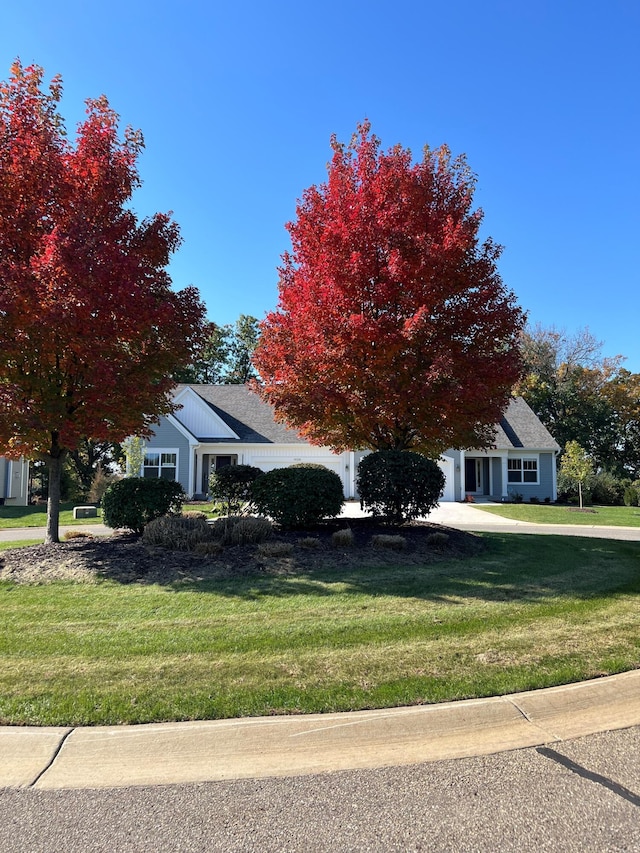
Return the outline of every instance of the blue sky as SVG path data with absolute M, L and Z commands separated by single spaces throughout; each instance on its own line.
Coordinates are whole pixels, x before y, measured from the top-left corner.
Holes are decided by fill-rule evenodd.
M 106 94 L 123 123 L 142 129 L 147 146 L 139 165 L 144 184 L 133 200 L 139 216 L 172 210 L 185 240 L 170 267 L 175 287 L 198 286 L 213 321 L 229 324 L 243 312 L 261 318 L 277 304 L 277 264 L 290 243 L 284 224 L 294 216 L 296 200 L 307 186 L 325 180 L 331 133 L 347 142 L 359 122 L 368 116 L 385 149 L 399 142 L 419 156 L 425 143 L 434 147 L 446 141 L 454 154 L 465 153 L 478 178 L 476 202 L 485 212 L 483 232 L 505 247 L 499 270 L 533 323 L 575 331 L 586 326 L 603 344 L 604 355 L 624 354 L 627 368 L 640 373 L 639 263 L 640 7 L 636 0 L 534 0 L 461 0 L 453 5 L 421 0 L 351 0 L 246 2 L 139 0 L 32 2 L 5 6 L 0 34 L 0 79 L 7 78 L 13 58 L 43 66 L 48 77 L 61 73 L 65 92 L 61 110 L 71 131 L 82 117 L 85 98 Z

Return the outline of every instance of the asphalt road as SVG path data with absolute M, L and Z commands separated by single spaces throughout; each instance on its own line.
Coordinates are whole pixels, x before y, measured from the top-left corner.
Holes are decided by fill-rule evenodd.
M 329 773 L 322 775 L 143 788 L 44 791 L 31 789 L 0 789 L 0 852 L 5 853 L 109 853 L 243 851 L 299 853 L 355 851 L 457 851 L 513 851 L 518 853 L 640 851 L 640 727 L 539 747 L 468 759 L 421 764 L 409 767 Z

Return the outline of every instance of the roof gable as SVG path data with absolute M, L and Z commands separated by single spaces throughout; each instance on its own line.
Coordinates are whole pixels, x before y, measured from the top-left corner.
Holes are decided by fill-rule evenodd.
M 188 391 L 199 400 L 200 411 L 203 406 L 210 419 L 203 418 L 198 424 L 194 419 L 191 426 L 183 420 L 183 409 L 175 414 L 202 442 L 238 442 L 254 444 L 274 443 L 281 444 L 306 444 L 305 440 L 294 430 L 275 421 L 273 408 L 247 385 L 183 385 L 178 387 L 175 398 L 178 403 L 190 399 L 184 392 Z
M 505 413 L 496 428 L 495 449 L 521 449 L 559 451 L 560 447 L 533 411 L 522 397 L 511 398 Z
M 221 440 L 239 440 L 239 436 L 219 413 L 212 409 L 191 386 L 179 386 L 173 400 L 179 407 L 172 416 L 194 436 L 201 440 L 205 436 Z

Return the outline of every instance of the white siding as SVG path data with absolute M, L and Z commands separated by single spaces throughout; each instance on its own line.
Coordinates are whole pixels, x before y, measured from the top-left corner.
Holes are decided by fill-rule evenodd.
M 195 436 L 201 436 L 209 438 L 237 438 L 231 429 L 210 409 L 200 399 L 196 399 L 191 395 L 186 395 L 180 399 L 182 407 L 175 412 L 175 417 Z
M 443 502 L 450 502 L 455 501 L 454 461 L 447 457 L 442 457 L 438 462 L 439 467 L 443 472 L 446 478 L 443 493 L 440 499 Z

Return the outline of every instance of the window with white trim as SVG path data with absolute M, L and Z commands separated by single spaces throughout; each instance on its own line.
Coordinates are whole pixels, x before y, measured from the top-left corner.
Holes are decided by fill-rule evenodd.
M 509 458 L 507 463 L 508 475 L 508 483 L 514 483 L 536 484 L 539 482 L 538 477 L 538 459 L 535 457 L 527 458 Z
M 143 476 L 146 478 L 160 478 L 170 480 L 176 480 L 177 472 L 177 452 L 173 451 L 169 452 L 159 451 L 148 451 L 145 455 L 143 470 Z

